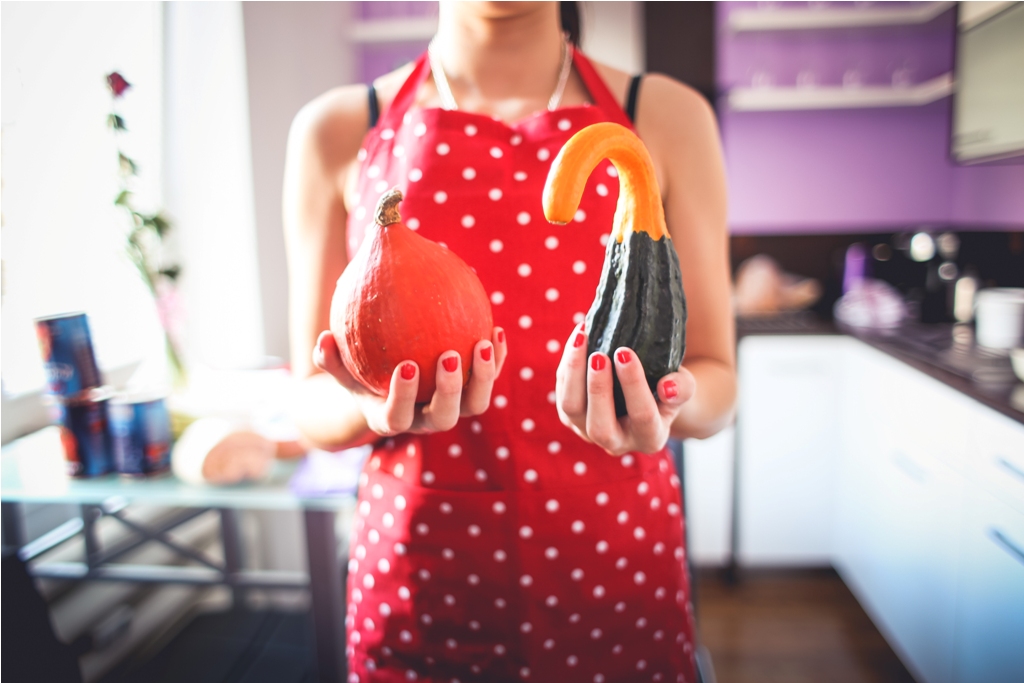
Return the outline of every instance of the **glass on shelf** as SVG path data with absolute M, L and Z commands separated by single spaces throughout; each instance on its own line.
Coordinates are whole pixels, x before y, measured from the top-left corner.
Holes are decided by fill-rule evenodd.
M 842 86 L 845 88 L 858 88 L 864 85 L 864 75 L 862 70 L 858 67 L 852 67 L 845 70 L 842 77 Z
M 774 86 L 774 78 L 771 72 L 764 68 L 754 68 L 751 78 L 751 86 L 755 88 L 770 88 Z
M 796 86 L 799 88 L 814 88 L 819 85 L 817 72 L 812 67 L 804 67 L 798 73 L 796 79 Z
M 890 65 L 891 85 L 896 88 L 901 88 L 913 86 L 916 79 L 916 65 L 912 59 L 905 59 Z

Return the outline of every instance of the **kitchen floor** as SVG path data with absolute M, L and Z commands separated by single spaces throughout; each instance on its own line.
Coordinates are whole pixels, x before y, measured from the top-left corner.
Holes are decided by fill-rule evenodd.
M 737 583 L 730 582 L 721 570 L 698 570 L 696 579 L 698 626 L 702 642 L 710 652 L 718 683 L 907 683 L 915 682 L 834 570 L 749 570 L 741 572 Z

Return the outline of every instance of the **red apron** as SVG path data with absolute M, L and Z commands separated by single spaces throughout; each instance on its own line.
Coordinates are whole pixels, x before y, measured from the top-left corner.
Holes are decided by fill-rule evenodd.
M 395 185 L 406 195 L 400 210 L 409 227 L 457 252 L 477 272 L 492 301 L 495 324 L 506 328 L 509 355 L 485 415 L 463 419 L 449 433 L 391 439 L 374 450 L 362 477 L 348 573 L 348 650 L 350 682 L 590 681 L 693 681 L 693 627 L 686 573 L 679 485 L 668 451 L 614 457 L 583 441 L 560 423 L 554 405 L 555 372 L 566 339 L 590 305 L 599 278 L 618 193 L 615 170 L 607 160 L 591 175 L 574 222 L 563 227 L 545 221 L 540 198 L 550 163 L 570 136 L 585 126 L 605 120 L 632 125 L 589 62 L 577 51 L 573 61 L 595 104 L 541 112 L 512 125 L 472 112 L 412 108 L 417 91 L 431 73 L 424 55 L 381 120 L 365 138 L 358 201 L 347 222 L 350 254 L 361 242 L 379 196 Z

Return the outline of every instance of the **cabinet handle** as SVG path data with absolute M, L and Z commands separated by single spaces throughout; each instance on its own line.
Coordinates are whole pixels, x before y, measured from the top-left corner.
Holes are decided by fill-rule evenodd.
M 895 452 L 890 458 L 894 465 L 910 478 L 920 483 L 926 483 L 927 477 L 927 470 L 921 466 L 910 457 L 901 452 Z
M 998 457 L 997 460 L 998 464 L 1024 481 L 1024 471 L 1023 471 L 1004 457 Z
M 1021 563 L 1024 564 L 1024 551 L 998 529 L 993 527 L 989 531 L 991 538 L 1008 553 Z

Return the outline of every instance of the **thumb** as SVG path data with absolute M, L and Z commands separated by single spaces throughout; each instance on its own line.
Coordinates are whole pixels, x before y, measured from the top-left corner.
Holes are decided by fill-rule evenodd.
M 665 417 L 673 417 L 686 402 L 691 400 L 696 390 L 696 380 L 690 371 L 681 367 L 677 372 L 666 375 L 659 381 L 658 388 L 659 410 Z
M 329 374 L 345 387 L 354 388 L 360 385 L 350 374 L 342 361 L 337 341 L 332 332 L 328 330 L 320 333 L 313 351 L 313 363 L 319 369 Z

